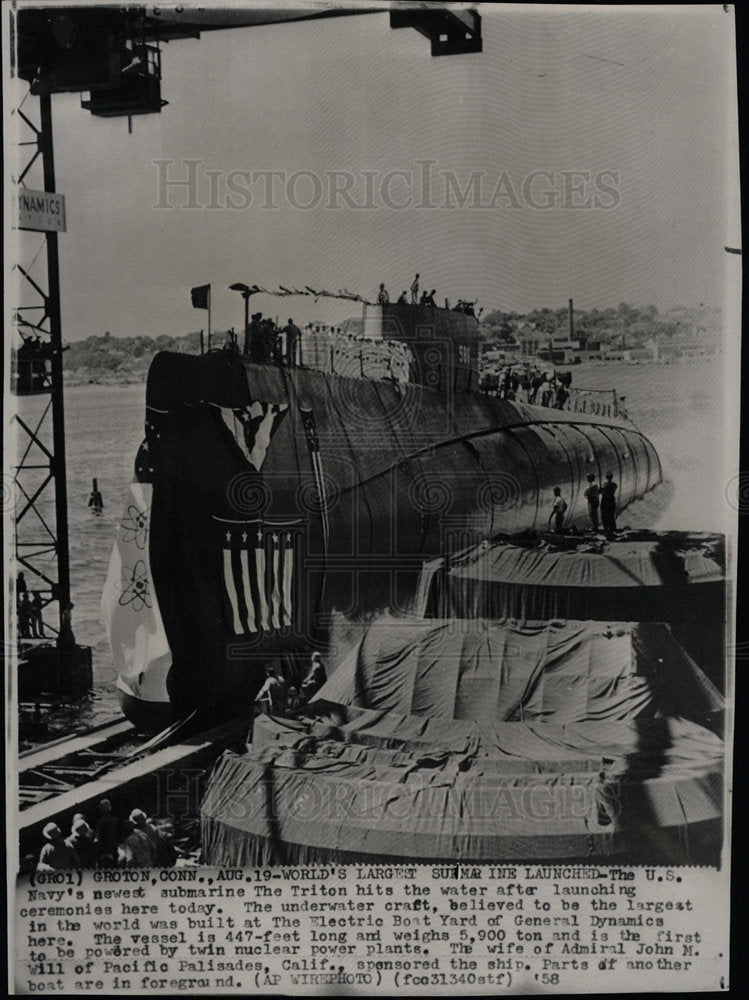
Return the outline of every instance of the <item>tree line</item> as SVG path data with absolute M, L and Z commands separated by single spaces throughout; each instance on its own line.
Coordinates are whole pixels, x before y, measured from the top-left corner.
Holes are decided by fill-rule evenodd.
M 615 307 L 586 310 L 575 309 L 573 314 L 575 339 L 614 345 L 625 339 L 630 344 L 640 344 L 656 336 L 679 340 L 720 337 L 722 320 L 720 308 L 701 306 L 691 307 L 676 306 L 661 314 L 655 304 L 639 308 L 624 302 Z M 484 316 L 480 325 L 481 336 L 485 341 L 511 343 L 526 339 L 539 339 L 543 341 L 567 336 L 570 332 L 569 308 L 565 305 L 556 309 L 540 308 L 524 313 L 497 309 Z

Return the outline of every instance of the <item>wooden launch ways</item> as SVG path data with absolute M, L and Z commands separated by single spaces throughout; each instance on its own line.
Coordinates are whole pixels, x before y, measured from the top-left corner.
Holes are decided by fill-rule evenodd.
M 125 815 L 136 805 L 156 814 L 197 815 L 200 789 L 196 778 L 205 773 L 217 755 L 231 743 L 244 737 L 248 726 L 247 717 L 241 717 L 207 731 L 178 740 L 182 722 L 146 742 L 132 746 L 139 736 L 131 722 L 119 721 L 105 725 L 82 735 L 63 739 L 19 755 L 19 836 L 22 852 L 39 850 L 43 825 L 54 820 L 66 834 L 74 813 L 83 812 L 92 824 L 98 812 L 98 801 L 109 798 L 116 813 Z

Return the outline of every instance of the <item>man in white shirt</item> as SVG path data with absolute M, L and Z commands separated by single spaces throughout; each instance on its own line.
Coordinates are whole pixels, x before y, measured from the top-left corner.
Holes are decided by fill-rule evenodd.
M 554 518 L 554 530 L 558 533 L 563 533 L 564 517 L 567 507 L 566 501 L 562 498 L 560 487 L 554 487 L 553 491 L 554 497 L 552 505 L 552 509 L 549 520 L 551 522 Z

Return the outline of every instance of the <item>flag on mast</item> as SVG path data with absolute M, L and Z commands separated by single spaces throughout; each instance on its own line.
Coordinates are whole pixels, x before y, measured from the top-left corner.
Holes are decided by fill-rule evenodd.
M 208 349 L 210 352 L 211 346 L 211 283 L 204 285 L 195 287 L 191 289 L 191 299 L 193 308 L 206 309 L 208 312 Z
M 191 289 L 191 296 L 192 306 L 195 308 L 210 310 L 210 295 L 211 287 L 209 283 L 205 285 L 198 286 Z

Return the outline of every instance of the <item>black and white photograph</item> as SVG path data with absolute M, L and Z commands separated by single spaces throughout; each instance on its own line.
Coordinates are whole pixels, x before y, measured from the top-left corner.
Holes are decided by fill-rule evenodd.
M 732 5 L 616 6 L 368 2 L 79 3 L 18 0 L 3 12 L 5 230 L 4 467 L 8 861 L 12 991 L 165 994 L 598 992 L 727 989 L 737 532 L 748 489 L 739 465 L 741 245 L 735 19 Z

